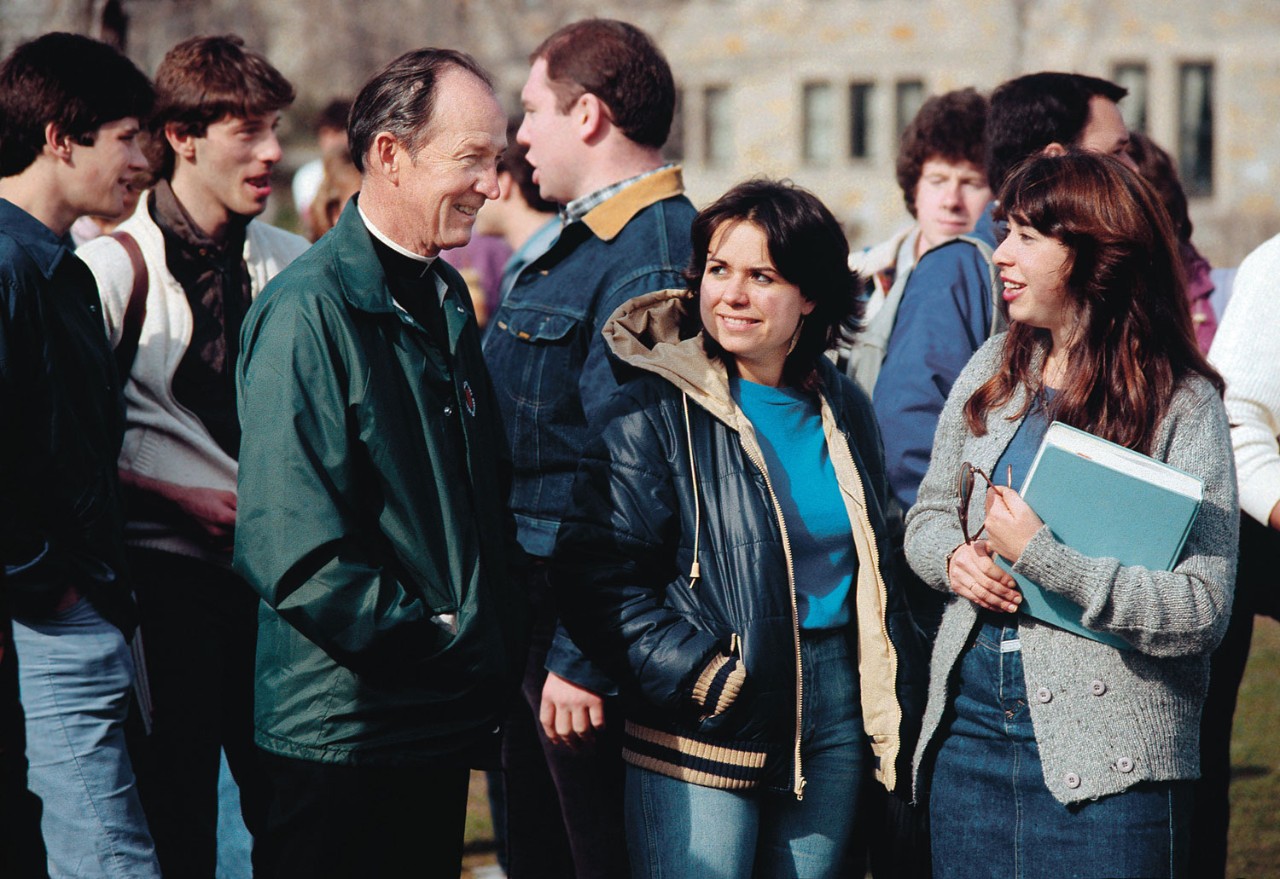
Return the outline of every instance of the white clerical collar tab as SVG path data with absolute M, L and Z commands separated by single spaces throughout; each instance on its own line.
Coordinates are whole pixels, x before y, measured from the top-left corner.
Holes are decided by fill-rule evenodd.
M 397 243 L 386 235 L 370 220 L 357 203 L 357 209 L 361 218 L 369 232 L 378 240 L 395 252 L 408 258 L 426 265 L 432 264 L 437 257 L 430 257 L 410 251 Z

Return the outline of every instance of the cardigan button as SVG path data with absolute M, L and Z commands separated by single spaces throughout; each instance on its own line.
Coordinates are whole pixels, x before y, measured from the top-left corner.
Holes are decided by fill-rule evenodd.
M 1130 757 L 1122 756 L 1116 760 L 1115 768 L 1122 773 L 1131 773 L 1135 767 L 1134 761 Z
M 1107 690 L 1105 683 L 1099 680 L 1095 680 L 1090 684 L 1092 694 L 1096 696 L 1102 696 Z
M 1079 787 L 1081 783 L 1080 777 L 1075 773 L 1067 773 L 1064 777 L 1064 782 L 1068 788 L 1075 789 Z
M 1048 687 L 1040 687 L 1036 692 L 1036 697 L 1040 703 L 1047 703 L 1051 701 L 1053 697 L 1052 693 Z

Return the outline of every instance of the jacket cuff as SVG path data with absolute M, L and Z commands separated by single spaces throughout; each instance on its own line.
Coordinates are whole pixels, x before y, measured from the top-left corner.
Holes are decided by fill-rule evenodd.
M 721 654 L 714 657 L 699 676 L 694 686 L 692 696 L 695 702 L 710 715 L 718 715 L 728 710 L 737 697 L 745 680 L 745 667 L 738 658 Z
M 615 682 L 586 657 L 569 636 L 561 623 L 557 628 L 543 666 L 549 671 L 580 687 L 587 689 L 600 696 L 614 696 L 618 694 L 618 688 Z

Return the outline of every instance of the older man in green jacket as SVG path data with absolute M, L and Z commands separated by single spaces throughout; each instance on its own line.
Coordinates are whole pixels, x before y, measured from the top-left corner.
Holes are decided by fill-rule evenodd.
M 477 208 L 497 195 L 496 162 L 505 145 L 505 120 L 487 76 L 468 55 L 423 49 L 399 58 L 367 84 L 354 104 L 348 133 L 364 188 L 330 233 L 269 284 L 245 320 L 238 376 L 242 425 L 235 566 L 262 595 L 254 724 L 277 789 L 267 833 L 278 858 L 277 876 L 456 876 L 459 870 L 468 769 L 495 750 L 508 697 L 524 664 L 525 622 L 520 556 L 507 506 L 509 469 L 504 437 L 465 284 L 437 255 L 468 240 Z

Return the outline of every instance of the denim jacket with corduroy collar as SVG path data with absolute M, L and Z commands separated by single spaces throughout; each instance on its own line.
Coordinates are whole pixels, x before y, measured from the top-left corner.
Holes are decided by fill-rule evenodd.
M 494 380 L 513 455 L 514 481 L 512 501 L 521 545 L 534 556 L 550 557 L 562 513 L 568 505 L 573 478 L 586 440 L 588 422 L 617 387 L 600 330 L 617 307 L 638 295 L 682 285 L 681 273 L 688 265 L 691 251 L 689 236 L 695 208 L 684 195 L 680 168 L 672 167 L 647 174 L 588 212 L 580 221 L 568 223 L 548 251 L 523 269 L 492 321 L 484 342 L 484 355 Z

